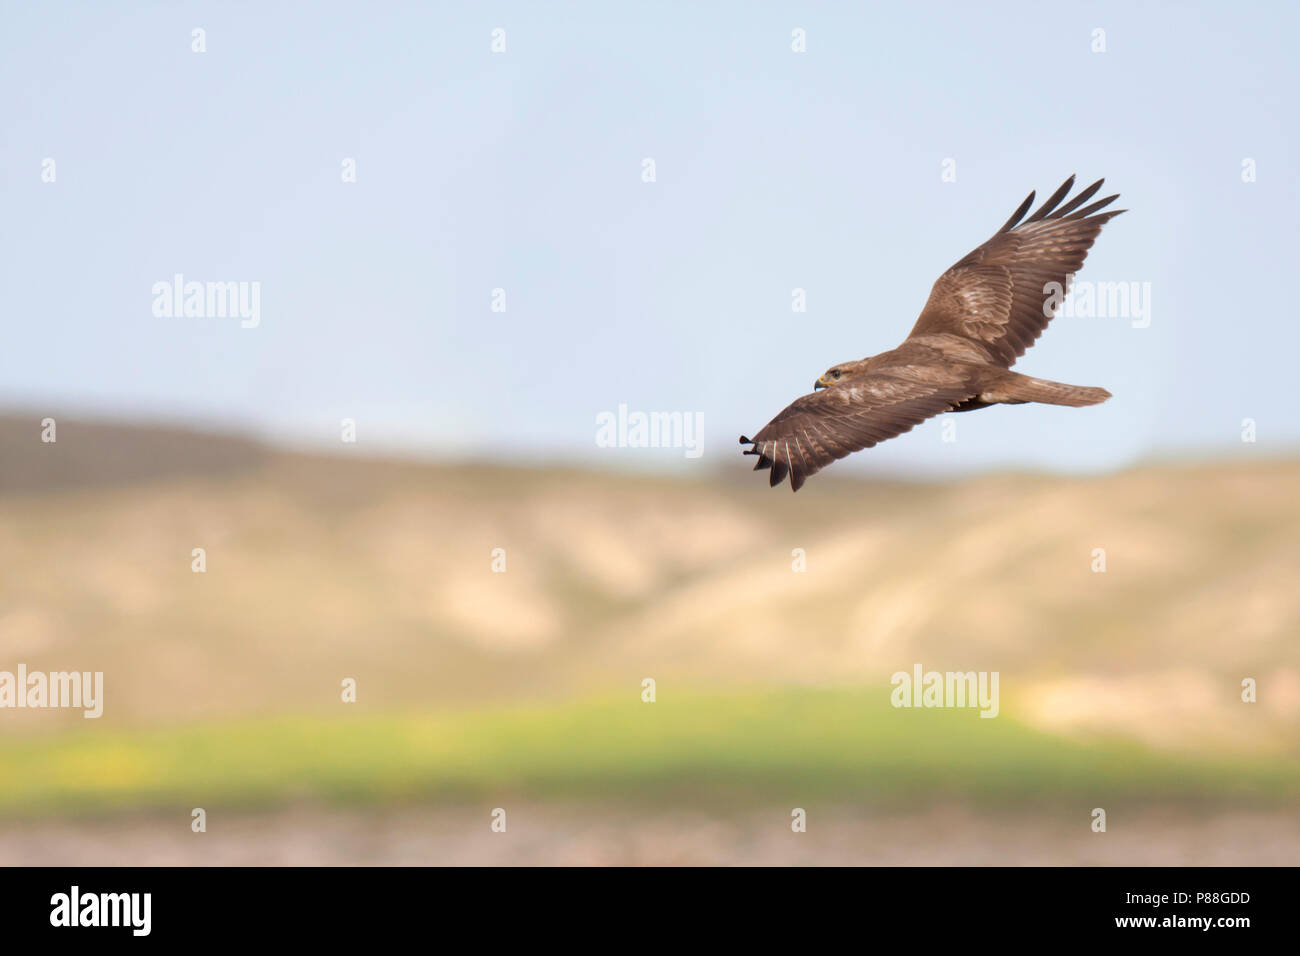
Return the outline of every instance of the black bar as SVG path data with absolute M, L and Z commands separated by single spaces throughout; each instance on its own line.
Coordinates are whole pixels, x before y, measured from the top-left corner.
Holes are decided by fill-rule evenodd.
M 345 938 L 397 942 L 415 926 L 440 927 L 431 939 L 471 926 L 488 933 L 568 923 L 576 939 L 600 925 L 630 933 L 657 932 L 703 920 L 736 936 L 773 934 L 815 927 L 819 933 L 842 929 L 861 941 L 897 938 L 991 941 L 1130 937 L 1138 941 L 1208 939 L 1230 945 L 1253 934 L 1285 932 L 1292 919 L 1295 874 L 1290 868 L 909 868 L 858 870 L 731 869 L 721 872 L 700 869 L 536 872 L 522 869 L 339 868 L 38 868 L 0 870 L 0 914 L 7 944 L 23 940 L 57 943 L 75 936 L 78 943 L 145 938 L 174 942 L 254 941 L 265 936 L 264 927 L 302 943 L 336 943 Z M 78 887 L 79 917 L 101 912 L 103 894 L 149 894 L 148 935 L 143 934 L 143 895 L 131 908 L 117 895 L 102 912 L 120 914 L 119 926 L 52 926 L 70 913 L 73 887 Z M 1189 923 L 1209 919 L 1209 928 Z

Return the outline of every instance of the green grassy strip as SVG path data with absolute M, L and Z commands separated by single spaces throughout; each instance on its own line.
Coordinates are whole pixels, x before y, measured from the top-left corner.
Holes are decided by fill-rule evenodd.
M 26 816 L 197 806 L 259 807 L 307 800 L 366 804 L 434 799 L 499 800 L 512 796 L 603 801 L 743 802 L 775 799 L 795 805 L 821 799 L 904 804 L 954 799 L 1014 806 L 1062 796 L 1101 806 L 1108 800 L 1279 803 L 1300 796 L 1300 765 L 1259 760 L 1190 761 L 1118 741 L 1081 742 L 1040 733 L 1004 716 L 981 720 L 974 710 L 908 710 L 889 707 L 886 690 L 862 691 L 768 691 L 743 694 L 663 694 L 657 704 L 623 698 L 435 715 L 344 713 L 337 717 L 280 717 L 129 732 L 81 730 L 60 735 L 0 740 L 0 814 Z

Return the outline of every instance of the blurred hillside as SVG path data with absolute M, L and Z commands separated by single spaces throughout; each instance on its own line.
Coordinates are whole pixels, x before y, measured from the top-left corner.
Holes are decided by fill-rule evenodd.
M 349 800 L 407 800 L 428 792 L 554 794 L 573 801 L 589 786 L 605 797 L 714 787 L 815 780 L 826 800 L 863 792 L 907 803 L 923 792 L 960 800 L 1089 793 L 1100 780 L 1154 800 L 1293 799 L 1300 790 L 1300 593 L 1300 462 L 1149 466 L 1097 479 L 1002 474 L 949 484 L 817 477 L 798 495 L 772 490 L 742 460 L 715 481 L 482 465 L 445 466 L 280 452 L 243 438 L 60 420 L 57 444 L 40 443 L 39 419 L 10 417 L 0 425 L 0 669 L 104 671 L 105 716 L 94 722 L 68 711 L 0 711 L 0 778 L 10 812 L 163 805 L 215 787 L 230 803 L 256 805 L 330 794 Z M 983 722 L 971 711 L 922 714 L 888 707 L 889 675 L 919 663 L 927 670 L 1000 671 L 1001 717 Z M 647 709 L 639 698 L 644 677 L 657 680 L 659 709 Z M 1257 679 L 1259 703 L 1240 703 L 1241 680 Z M 340 703 L 340 681 L 357 680 L 358 703 Z M 207 572 L 191 571 L 193 548 L 206 549 Z M 506 572 L 491 570 L 496 548 L 505 549 Z M 1094 549 L 1105 549 L 1105 573 L 1094 572 Z M 962 765 L 966 783 L 944 783 Z
M 729 480 L 694 482 L 613 474 L 480 466 L 446 467 L 275 452 L 245 439 L 101 424 L 61 423 L 56 445 L 40 443 L 38 423 L 0 418 L 0 649 L 34 669 L 103 669 L 112 694 L 104 723 L 132 724 L 220 715 L 334 710 L 342 676 L 359 680 L 360 706 L 380 708 L 514 701 L 659 683 L 857 685 L 921 663 L 929 670 L 1000 670 L 1003 688 L 1035 722 L 1054 727 L 1090 725 L 1163 742 L 1212 738 L 1244 747 L 1287 747 L 1300 717 L 1300 593 L 1300 463 L 1153 466 L 1098 479 L 1002 475 L 953 484 L 845 481 L 828 472 L 797 496 L 771 490 L 739 459 Z M 1238 703 L 1241 678 L 1256 677 L 1263 689 L 1253 709 Z M 5 721 L 45 726 L 71 719 L 65 714 L 12 714 Z M 207 572 L 191 572 L 192 549 L 206 549 Z M 495 548 L 505 549 L 506 573 L 491 572 Z M 1105 549 L 1106 573 L 1092 571 L 1095 548 Z M 793 549 L 805 550 L 806 572 L 793 572 Z

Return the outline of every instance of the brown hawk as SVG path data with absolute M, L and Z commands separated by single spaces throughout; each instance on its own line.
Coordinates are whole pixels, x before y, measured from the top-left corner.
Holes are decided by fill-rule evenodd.
M 903 433 L 928 418 L 949 411 L 968 411 L 996 404 L 1042 403 L 1077 407 L 1101 403 L 1111 396 L 1106 389 L 1062 384 L 1009 371 L 1011 366 L 1042 333 L 1103 225 L 1124 210 L 1101 211 L 1119 197 L 1114 194 L 1084 207 L 1105 181 L 1101 179 L 1061 205 L 1075 183 L 1073 175 L 1026 219 L 1035 197 L 1033 191 L 995 235 L 947 270 L 936 282 L 916 324 L 900 347 L 865 359 L 836 364 L 815 381 L 814 391 L 795 400 L 752 438 L 739 438 L 758 459 L 755 470 L 769 468 L 772 487 L 789 475 L 793 490 L 833 461 Z

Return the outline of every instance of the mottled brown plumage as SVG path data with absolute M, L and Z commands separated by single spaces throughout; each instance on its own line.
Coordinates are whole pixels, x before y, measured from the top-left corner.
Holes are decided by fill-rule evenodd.
M 1034 343 L 1055 313 L 1061 296 L 1051 294 L 1052 285 L 1065 290 L 1105 222 L 1126 210 L 1103 211 L 1119 194 L 1084 205 L 1102 187 L 1101 179 L 1060 206 L 1074 184 L 1073 175 L 1028 218 L 1024 218 L 1035 198 L 1033 191 L 996 234 L 945 272 L 936 282 L 918 320 L 902 346 L 882 354 L 832 367 L 815 382 L 814 392 L 795 400 L 751 439 L 743 436 L 740 443 L 754 446 L 744 452 L 759 456 L 754 470 L 771 468 L 770 484 L 776 486 L 789 474 L 793 490 L 832 461 L 903 433 L 928 418 L 947 411 L 967 411 L 992 405 L 1036 402 L 1077 407 L 1099 403 L 1111 396 L 1107 390 L 1046 381 L 1010 371 L 1010 367 Z

